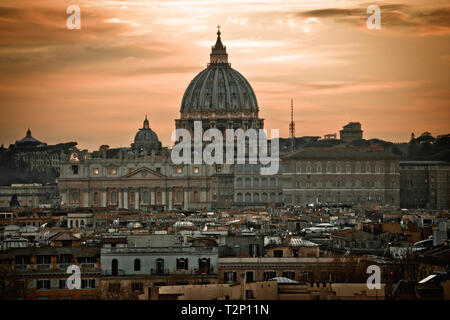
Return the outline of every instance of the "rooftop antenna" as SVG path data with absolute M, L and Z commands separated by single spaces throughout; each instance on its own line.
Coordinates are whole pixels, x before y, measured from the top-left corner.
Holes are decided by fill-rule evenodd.
M 291 151 L 295 150 L 294 149 L 295 130 L 295 124 L 293 118 L 293 99 L 291 99 L 291 121 L 289 125 L 289 129 L 291 142 Z

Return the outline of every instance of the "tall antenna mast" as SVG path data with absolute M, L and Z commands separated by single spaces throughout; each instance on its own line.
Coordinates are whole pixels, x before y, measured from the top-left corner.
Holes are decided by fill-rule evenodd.
M 295 124 L 293 118 L 293 99 L 291 99 L 291 121 L 289 125 L 289 129 L 291 142 L 291 149 L 293 152 L 294 148 L 295 130 Z

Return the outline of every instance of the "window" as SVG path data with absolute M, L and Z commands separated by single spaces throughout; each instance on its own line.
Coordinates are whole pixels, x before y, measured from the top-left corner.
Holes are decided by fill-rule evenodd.
M 277 276 L 275 271 L 264 271 L 264 280 L 266 281 L 270 279 L 275 278 Z
M 111 175 L 116 175 L 117 173 L 117 169 L 115 167 L 111 167 L 108 169 L 108 173 Z
M 246 271 L 245 275 L 246 277 L 246 282 L 253 282 L 254 280 L 254 271 Z
M 113 276 L 117 276 L 118 274 L 118 261 L 117 259 L 113 259 L 111 263 L 112 275 Z
M 255 298 L 253 292 L 253 290 L 246 290 L 246 299 L 253 299 Z
M 178 258 L 180 259 L 176 259 L 176 266 L 177 270 L 188 270 L 188 259 L 186 258 Z
M 180 174 L 184 171 L 183 170 L 182 167 L 177 167 L 175 168 L 174 169 L 175 173 Z
M 193 173 L 196 174 L 200 173 L 199 172 L 199 167 L 194 167 L 193 169 Z
M 51 256 L 47 255 L 40 255 L 36 256 L 36 264 L 51 264 Z
M 99 168 L 93 168 L 93 174 L 95 175 L 99 175 Z
M 273 253 L 274 257 L 283 257 L 283 250 L 274 250 Z
M 78 169 L 79 169 L 78 165 L 72 165 L 72 174 L 74 175 L 78 175 Z
M 111 203 L 115 204 L 117 201 L 117 193 L 116 191 L 112 191 L 111 194 Z
M 50 280 L 37 280 L 37 289 L 39 290 L 46 289 L 50 289 L 51 285 L 50 287 Z
M 283 271 L 283 277 L 289 278 L 290 279 L 295 280 L 295 272 L 293 271 Z
M 82 289 L 91 288 L 95 288 L 95 279 L 82 279 L 81 282 L 81 287 Z
M 140 259 L 135 259 L 134 262 L 134 271 L 140 271 L 141 269 L 141 263 Z
M 199 258 L 198 262 L 199 268 L 199 272 L 202 273 L 209 273 L 210 271 L 210 258 Z
M 236 281 L 236 272 L 232 271 L 230 272 L 225 272 L 224 274 L 224 278 L 226 283 L 235 283 Z

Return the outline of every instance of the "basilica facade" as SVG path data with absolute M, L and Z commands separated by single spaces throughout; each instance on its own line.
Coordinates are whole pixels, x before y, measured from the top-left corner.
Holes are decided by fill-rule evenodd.
M 72 207 L 97 207 L 136 210 L 145 210 L 149 208 L 158 208 L 163 210 L 184 209 L 201 209 L 215 207 L 230 207 L 234 201 L 234 165 L 226 164 L 219 165 L 193 164 L 176 165 L 171 161 L 170 150 L 162 147 L 157 135 L 150 127 L 149 121 L 146 117 L 130 148 L 110 149 L 106 146 L 102 146 L 99 151 L 89 152 L 75 149 L 63 159 L 58 184 L 63 206 Z M 186 129 L 193 134 L 195 121 L 202 121 L 203 129 L 216 128 L 223 132 L 228 128 L 236 129 L 263 128 L 263 120 L 258 117 L 259 110 L 255 94 L 248 81 L 228 63 L 228 55 L 222 43 L 220 30 L 218 31 L 216 44 L 212 48 L 209 64 L 190 83 L 184 94 L 180 110 L 180 118 L 175 121 L 176 128 Z

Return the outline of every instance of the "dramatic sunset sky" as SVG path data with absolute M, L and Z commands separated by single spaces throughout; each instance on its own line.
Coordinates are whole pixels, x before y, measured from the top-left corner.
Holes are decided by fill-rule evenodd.
M 418 134 L 428 130 L 434 135 L 450 133 L 450 8 L 448 0 L 391 0 L 385 1 L 319 0 L 160 0 L 112 1 L 94 0 L 2 0 L 0 4 L 0 144 L 7 146 L 22 138 L 29 126 L 34 137 L 51 144 L 76 140 L 81 149 L 95 150 L 104 143 L 112 147 L 129 146 L 146 115 L 164 145 L 168 146 L 183 94 L 191 79 L 206 66 L 219 23 L 232 66 L 247 78 L 255 91 L 266 129 L 279 128 L 281 136 L 287 136 L 290 117 L 290 98 L 294 99 L 295 108 L 296 136 L 336 133 L 349 121 L 361 121 L 365 138 L 378 138 L 397 142 L 408 141 L 412 131 Z M 66 7 L 75 3 L 81 7 L 81 30 L 66 29 Z M 367 7 L 373 4 L 381 6 L 381 30 L 370 30 L 366 27 Z

